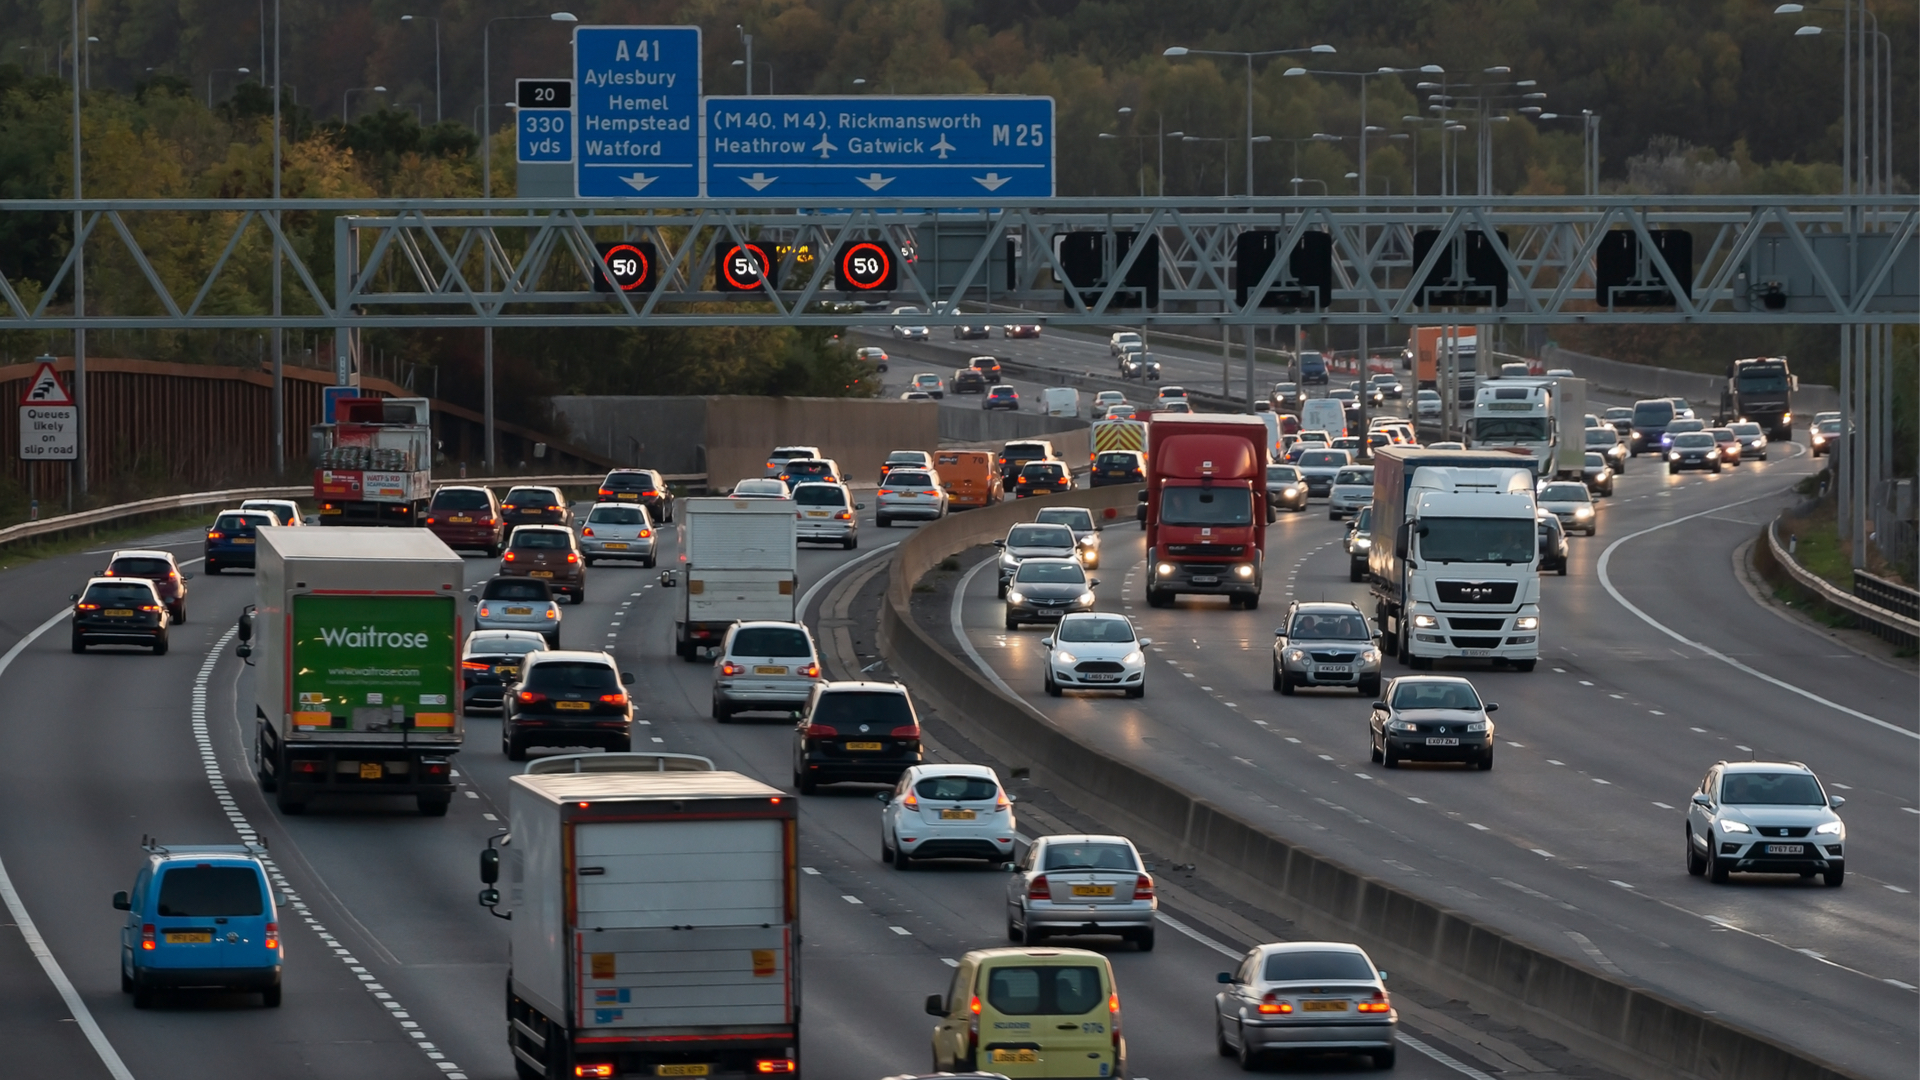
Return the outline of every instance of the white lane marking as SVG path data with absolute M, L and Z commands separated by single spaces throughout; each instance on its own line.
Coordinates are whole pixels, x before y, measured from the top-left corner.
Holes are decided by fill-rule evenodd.
M 869 551 L 855 558 L 846 561 L 830 570 L 808 588 L 802 595 L 796 607 L 796 617 L 804 619 L 805 613 L 814 598 L 825 586 L 852 568 L 881 555 L 897 547 L 900 541 L 895 541 Z
M 1672 805 L 1657 801 L 1653 801 L 1653 805 L 1669 811 L 1675 808 Z
M 1294 744 L 1298 744 L 1302 741 L 1295 737 L 1289 736 L 1285 736 L 1285 741 Z
M 979 671 L 1008 695 L 1018 700 L 1023 700 L 1001 676 L 991 666 L 986 663 L 972 643 L 966 631 L 962 615 L 964 601 L 974 577 L 995 560 L 984 559 L 964 574 L 956 586 L 950 609 L 950 629 L 955 639 Z
M 498 819 L 496 815 L 492 813 L 482 813 L 483 819 L 490 821 L 497 821 Z
M 1678 642 L 1700 651 L 1746 674 L 1806 699 L 1920 742 L 1920 733 L 1846 706 L 1759 670 L 1709 646 L 1687 638 L 1654 618 L 1628 600 L 1613 583 L 1607 570 L 1615 550 L 1630 540 L 1698 518 L 1774 496 L 1770 494 L 1738 501 L 1682 517 L 1629 534 L 1613 541 L 1602 553 L 1597 563 L 1597 576 L 1602 585 L 1614 600 L 1644 622 Z
M 1697 733 L 1706 733 L 1707 729 L 1695 726 L 1690 728 L 1690 730 Z
M 1595 684 L 1590 681 L 1584 680 L 1580 680 L 1578 685 L 1590 687 Z
M 1489 831 L 1488 827 L 1482 824 L 1469 822 L 1468 825 L 1478 831 Z
M 889 930 L 900 936 L 912 936 L 911 932 L 905 928 L 900 926 L 888 926 Z
M 853 905 L 863 905 L 863 901 L 856 896 L 850 895 L 842 895 L 843 901 Z
M 1540 848 L 1532 848 L 1532 852 L 1545 858 L 1552 858 L 1556 857 L 1552 853 Z
M 1408 800 L 1417 804 L 1426 805 L 1428 801 L 1418 797 L 1410 796 L 1409 795 Z
M 4 866 L 0 863 L 0 898 L 29 949 L 41 966 L 97 1055 L 115 1080 L 133 1080 L 132 1075 L 107 1038 L 34 924 Z M 0 658 L 0 674 L 4 674 L 15 658 L 46 632 L 69 618 L 71 611 L 63 609 L 24 636 Z
M 1612 786 L 1610 781 L 1598 778 L 1592 778 L 1594 783 L 1598 784 Z
M 942 957 L 941 960 L 946 966 L 957 968 L 959 963 L 958 959 Z
M 1608 958 L 1588 937 L 1576 931 L 1563 931 L 1569 939 L 1598 966 L 1612 974 L 1625 976 L 1625 971 Z
M 221 655 L 237 634 L 237 627 L 230 627 L 213 645 L 195 677 L 190 714 L 192 729 L 209 785 L 225 806 L 229 820 L 243 842 L 258 842 L 258 833 L 227 796 L 227 784 L 212 741 L 207 714 L 208 684 Z M 346 950 L 335 947 L 333 951 L 361 981 L 363 986 L 384 1009 L 406 1029 L 417 1029 L 419 1025 L 410 1019 L 410 1014 Z M 308 906 L 292 888 L 271 856 L 263 854 L 259 859 L 284 897 L 287 905 L 320 939 L 338 945 L 313 916 Z M 417 1043 L 449 1080 L 467 1080 L 466 1073 L 433 1049 L 433 1043 Z
M 802 866 L 801 868 L 802 872 L 810 876 L 819 876 L 820 872 L 818 869 L 810 866 Z
M 1556 766 L 1564 766 L 1565 763 L 1561 761 L 1553 759 L 1548 759 L 1548 764 Z
M 1623 889 L 1633 890 L 1636 887 L 1631 884 L 1617 879 L 1609 879 L 1610 883 Z

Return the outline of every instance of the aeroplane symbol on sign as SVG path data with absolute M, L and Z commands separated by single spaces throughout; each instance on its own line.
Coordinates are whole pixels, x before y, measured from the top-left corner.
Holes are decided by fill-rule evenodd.
M 823 133 L 821 140 L 810 149 L 819 150 L 822 159 L 827 159 L 830 152 L 840 149 L 835 145 L 830 143 L 826 135 Z
M 940 160 L 946 160 L 948 156 L 949 152 L 957 150 L 955 146 L 949 142 L 944 134 L 942 134 L 939 141 L 931 148 L 939 153 Z

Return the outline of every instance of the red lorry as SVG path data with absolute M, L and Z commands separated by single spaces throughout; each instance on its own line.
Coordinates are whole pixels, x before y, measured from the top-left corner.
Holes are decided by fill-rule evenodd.
M 1257 608 L 1263 584 L 1265 532 L 1269 517 L 1265 478 L 1268 427 L 1260 416 L 1154 413 L 1148 426 L 1147 488 L 1143 491 L 1149 607 L 1165 607 L 1179 594 L 1226 595 L 1233 607 Z

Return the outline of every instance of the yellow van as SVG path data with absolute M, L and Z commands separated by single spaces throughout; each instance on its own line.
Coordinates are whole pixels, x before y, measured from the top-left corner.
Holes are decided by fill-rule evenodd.
M 960 961 L 948 994 L 928 996 L 926 1011 L 941 1020 L 931 1035 L 934 1071 L 978 1071 L 1003 1075 L 1013 1080 L 1056 1078 L 1079 1080 L 1123 1080 L 1128 1076 L 1119 998 L 1110 964 L 1102 954 L 1079 949 L 1001 948 L 970 951 Z

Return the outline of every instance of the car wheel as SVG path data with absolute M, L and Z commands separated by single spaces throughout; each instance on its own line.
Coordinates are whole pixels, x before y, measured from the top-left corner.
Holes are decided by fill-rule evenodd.
M 1139 686 L 1126 688 L 1125 693 L 1126 697 L 1132 699 L 1140 699 L 1144 697 L 1144 684 Z
M 843 539 L 842 546 L 844 550 L 854 550 L 857 546 L 857 536 L 851 535 Z
M 1272 669 L 1271 678 L 1272 689 L 1277 692 L 1284 692 L 1284 676 L 1279 668 L 1276 664 Z
M 1155 945 L 1155 928 L 1150 926 L 1144 929 L 1137 931 L 1131 936 L 1139 952 L 1151 952 Z
M 896 846 L 893 863 L 894 869 L 901 872 L 907 872 L 913 869 L 914 859 L 902 848 Z
M 170 612 L 172 622 L 175 624 L 185 624 L 187 621 L 185 605 L 181 604 Z
M 1349 575 L 1350 582 L 1358 583 L 1364 580 L 1367 564 L 1359 562 L 1350 562 Z
M 1383 755 L 1379 743 L 1374 740 L 1370 732 L 1369 743 L 1369 758 L 1372 763 L 1381 763 L 1383 759 Z
M 1004 624 L 1006 631 L 1017 631 L 1020 626 L 1020 621 L 1011 614 L 1005 616 Z
M 144 1010 L 152 1007 L 154 998 L 153 991 L 136 986 L 132 993 L 134 1008 Z
M 1391 744 L 1383 739 L 1380 762 L 1386 769 L 1398 769 L 1401 759 Z
M 73 653 L 85 653 L 87 650 L 87 645 L 82 635 L 75 633 L 71 639 L 71 649 Z
M 1224 1034 L 1224 1025 L 1216 1014 L 1216 1053 L 1222 1057 L 1233 1057 L 1236 1053 L 1235 1048 L 1226 1041 Z
M 570 604 L 576 606 L 584 604 L 587 595 L 583 586 L 571 595 Z
M 890 528 L 892 524 L 891 518 L 883 516 L 876 516 L 876 525 L 881 528 Z
M 797 773 L 794 778 L 795 787 L 801 794 L 810 795 L 817 793 L 817 782 L 811 774 L 803 773 Z
M 1712 470 L 1713 474 L 1718 475 L 1722 473 L 1722 464 L 1716 463 Z
M 1567 561 L 1563 559 L 1559 564 L 1556 571 L 1557 576 L 1566 576 L 1568 572 L 1568 566 Z
M 203 568 L 208 575 L 212 576 L 216 576 L 222 573 L 220 565 L 214 560 L 210 558 L 205 560 Z
M 509 761 L 522 762 L 527 759 L 527 746 L 518 736 L 506 735 L 503 739 L 504 754 Z
M 1670 476 L 1677 475 L 1680 470 L 1676 467 L 1670 465 L 1668 471 Z
M 1529 658 L 1529 659 L 1510 661 L 1511 665 L 1517 670 L 1521 672 L 1531 672 L 1535 670 L 1538 662 L 1537 658 Z
M 558 650 L 561 646 L 561 634 L 557 631 L 551 635 L 547 636 L 548 648 L 554 650 Z
M 1241 1027 L 1239 1045 L 1237 1049 L 1237 1058 L 1242 1071 L 1252 1072 L 1257 1070 L 1259 1063 L 1256 1055 L 1252 1050 L 1243 1025 Z
M 731 708 L 716 697 L 712 700 L 710 714 L 715 721 L 721 723 L 730 723 L 733 714 Z
M 1297 684 L 1292 676 L 1282 672 L 1279 677 L 1278 691 L 1285 696 L 1293 696 L 1295 692 Z
M 431 796 L 424 794 L 417 796 L 417 810 L 422 816 L 433 817 L 443 817 L 447 815 L 451 804 L 451 799 L 446 797 Z M 276 999 L 270 1004 L 277 1005 L 277 997 L 278 987 L 272 991 Z
M 1825 871 L 1823 876 L 1824 884 L 1830 888 L 1840 887 L 1843 883 L 1845 874 L 1844 865 L 1840 865 Z
M 1364 677 L 1358 681 L 1356 688 L 1358 694 L 1362 697 L 1371 699 L 1379 697 L 1381 685 L 1379 675 Z
M 121 972 L 120 981 L 121 993 L 132 993 L 134 989 L 134 983 L 132 979 L 123 968 Z
M 1001 599 L 1005 598 L 1008 588 L 1007 584 L 1003 581 L 998 583 L 996 587 L 996 598 Z
M 880 858 L 883 863 L 893 863 L 895 856 L 895 849 L 887 843 L 886 835 L 882 834 Z
M 1476 762 L 1477 768 L 1481 771 L 1492 771 L 1494 764 L 1494 748 L 1490 745 L 1480 758 Z
M 1697 877 L 1705 875 L 1707 867 L 1707 857 L 1699 852 L 1693 842 L 1693 835 L 1689 824 L 1685 834 L 1687 851 L 1686 864 L 1689 875 Z
M 584 566 L 591 567 L 595 565 L 595 559 L 591 556 L 583 556 L 582 562 Z
M 1045 934 L 1038 927 L 1028 924 L 1021 927 L 1021 944 L 1030 947 L 1038 946 L 1043 942 Z
M 157 656 L 166 655 L 169 649 L 169 643 L 168 638 L 164 633 L 156 639 L 152 649 L 153 654 Z
M 1010 916 L 1007 922 L 1007 934 L 1009 941 L 1017 944 L 1023 942 L 1023 934 L 1020 928 L 1014 922 Z
M 1726 860 L 1719 857 L 1716 851 L 1717 845 L 1710 833 L 1708 837 L 1707 871 L 1710 882 L 1717 885 L 1728 883 L 1730 869 Z
M 1062 696 L 1063 692 L 1061 687 L 1054 679 L 1049 671 L 1043 678 L 1043 684 L 1045 692 L 1048 696 L 1057 698 Z

